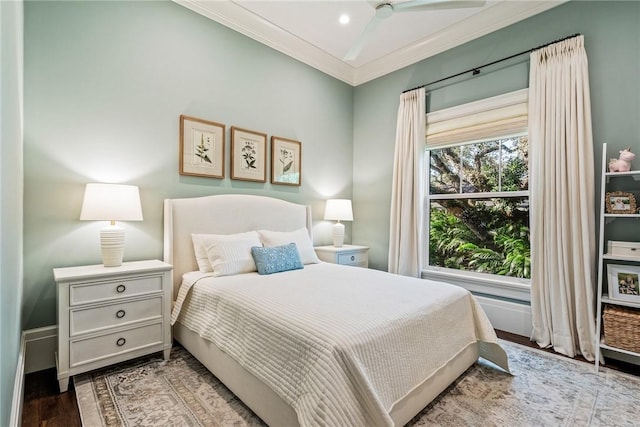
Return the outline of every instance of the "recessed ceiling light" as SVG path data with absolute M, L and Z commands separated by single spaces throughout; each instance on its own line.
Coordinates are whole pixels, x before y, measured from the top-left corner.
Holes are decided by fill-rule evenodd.
M 346 14 L 342 14 L 339 18 L 339 22 L 343 25 L 345 25 L 349 23 L 350 19 L 349 15 Z

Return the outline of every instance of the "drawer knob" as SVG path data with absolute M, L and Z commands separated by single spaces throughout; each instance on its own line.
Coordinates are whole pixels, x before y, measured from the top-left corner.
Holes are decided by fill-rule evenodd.
M 119 310 L 118 312 L 117 310 L 116 317 L 120 319 L 124 317 L 126 313 L 124 310 Z
M 353 254 L 351 257 L 351 261 L 354 261 L 355 260 L 355 256 Z
M 126 344 L 126 339 L 124 338 L 119 338 L 116 342 L 117 346 L 121 347 Z
M 122 284 L 121 284 L 117 286 L 116 290 L 118 293 L 122 293 L 126 290 L 126 286 Z

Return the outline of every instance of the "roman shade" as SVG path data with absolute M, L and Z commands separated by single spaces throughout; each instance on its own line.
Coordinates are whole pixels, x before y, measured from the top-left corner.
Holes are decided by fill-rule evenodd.
M 519 134 L 527 131 L 528 117 L 528 89 L 520 90 L 473 102 L 432 112 L 426 115 L 426 145 L 428 149 L 441 148 L 466 142 L 470 142 Z

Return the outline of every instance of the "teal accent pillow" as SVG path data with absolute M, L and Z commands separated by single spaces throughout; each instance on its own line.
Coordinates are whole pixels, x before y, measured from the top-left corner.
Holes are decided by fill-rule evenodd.
M 288 243 L 290 244 L 272 247 L 266 247 L 252 246 L 251 251 L 255 264 L 260 275 L 266 275 L 286 271 L 300 269 L 304 269 L 297 247 L 295 243 Z

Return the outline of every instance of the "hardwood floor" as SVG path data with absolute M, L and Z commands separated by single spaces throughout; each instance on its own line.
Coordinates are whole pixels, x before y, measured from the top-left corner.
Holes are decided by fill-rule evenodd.
M 69 392 L 59 393 L 58 385 L 55 368 L 45 370 L 25 375 L 23 411 L 22 409 L 22 426 L 78 427 L 82 426 L 76 399 L 75 391 L 70 384 Z
M 538 349 L 546 352 L 559 354 L 550 349 L 540 349 L 537 344 L 529 340 L 529 338 L 524 336 L 514 334 L 507 332 L 496 330 L 496 333 L 499 338 L 529 347 Z M 633 364 L 608 358 L 606 360 L 606 367 L 612 369 L 637 376 L 640 376 L 640 366 Z M 573 360 L 578 360 L 586 363 L 593 364 L 593 362 L 588 361 L 581 356 L 576 356 Z
M 25 375 L 25 392 L 22 419 L 22 427 L 48 426 L 55 427 L 81 427 L 80 415 L 76 401 L 75 391 L 70 381 L 69 391 L 65 393 L 59 393 L 55 370 L 54 368 Z M 607 367 L 635 375 L 640 376 L 640 366 L 608 359 Z M 526 337 L 501 331 L 496 331 L 499 338 L 533 348 L 538 348 L 536 344 L 532 342 Z M 581 357 L 575 358 L 590 364 Z M 552 350 L 544 350 L 552 353 Z

